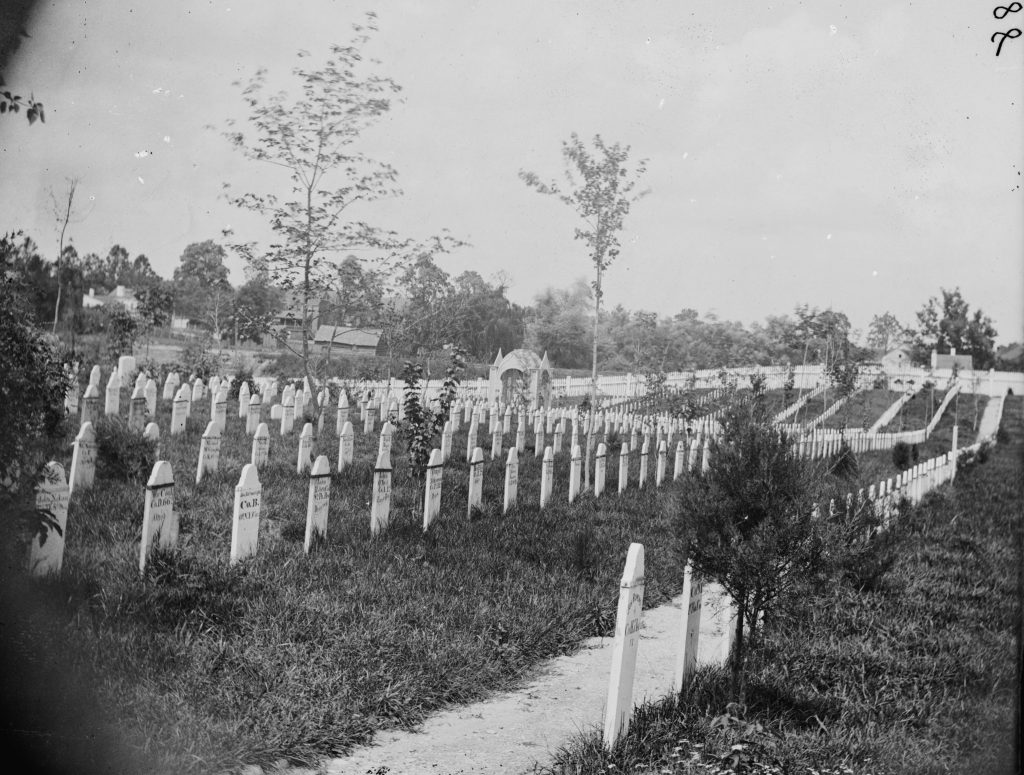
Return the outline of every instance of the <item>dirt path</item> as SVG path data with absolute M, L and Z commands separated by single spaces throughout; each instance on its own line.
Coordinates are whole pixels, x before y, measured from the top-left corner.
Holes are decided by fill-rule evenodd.
M 485 701 L 439 713 L 429 718 L 417 733 L 397 731 L 379 734 L 373 746 L 358 749 L 350 756 L 325 762 L 317 772 L 333 775 L 377 774 L 398 775 L 469 775 L 530 773 L 536 763 L 547 764 L 556 750 L 579 731 L 598 728 L 602 721 L 610 670 L 612 638 L 590 638 L 575 655 L 553 659 L 540 666 L 534 678 L 517 691 L 499 694 Z M 681 630 L 681 598 L 645 612 L 633 694 L 637 703 L 669 694 Z M 719 588 L 706 584 L 698 658 L 701 663 L 721 661 L 727 646 L 725 623 L 728 616 Z M 292 769 L 290 775 L 311 772 Z

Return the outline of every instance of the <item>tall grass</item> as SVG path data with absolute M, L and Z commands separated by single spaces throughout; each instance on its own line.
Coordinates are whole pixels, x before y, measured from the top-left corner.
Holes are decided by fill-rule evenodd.
M 646 488 L 636 489 L 639 459 L 633 455 L 629 494 L 617 497 L 617 459 L 609 455 L 608 492 L 598 501 L 587 495 L 571 506 L 567 503 L 568 437 L 556 462 L 554 500 L 547 510 L 538 509 L 540 461 L 533 457 L 531 432 L 520 465 L 519 505 L 502 517 L 503 461 L 486 462 L 483 510 L 466 519 L 468 469 L 464 461 L 465 427 L 456 435 L 452 459 L 445 471 L 441 521 L 423 535 L 420 491 L 396 442 L 392 527 L 377 540 L 369 537 L 369 498 L 378 435 L 357 435 L 355 466 L 333 477 L 327 539 L 310 557 L 302 549 L 308 479 L 295 473 L 298 430 L 283 439 L 272 432 L 269 466 L 260 473 L 264 497 L 257 556 L 233 568 L 228 565 L 233 489 L 251 448 L 242 423 L 230 410 L 218 470 L 194 485 L 199 439 L 208 419 L 208 401 L 197 403 L 186 434 L 162 439 L 160 457 L 171 461 L 176 481 L 174 503 L 181 523 L 178 551 L 154 557 L 141 579 L 137 569 L 144 491 L 140 484 L 103 478 L 71 502 L 63 576 L 56 580 L 34 584 L 9 571 L 4 581 L 5 673 L 11 677 L 11 712 L 23 722 L 8 740 L 15 746 L 83 771 L 202 772 L 286 758 L 298 764 L 344 753 L 383 728 L 412 728 L 432 710 L 514 685 L 541 659 L 571 651 L 588 636 L 611 633 L 619 574 L 630 541 L 647 546 L 647 605 L 658 605 L 682 587 L 681 548 L 673 531 L 671 488 L 653 489 L 654 456 Z M 336 466 L 337 444 L 330 417 L 318 443 Z M 162 401 L 157 422 L 167 429 L 169 407 Z M 489 438 L 481 431 L 477 442 L 489 452 Z

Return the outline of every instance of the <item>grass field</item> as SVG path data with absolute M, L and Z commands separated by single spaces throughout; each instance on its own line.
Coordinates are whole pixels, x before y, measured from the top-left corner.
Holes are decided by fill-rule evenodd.
M 298 430 L 284 440 L 272 433 L 270 466 L 261 473 L 264 497 L 258 555 L 234 568 L 228 566 L 233 488 L 251 447 L 231 404 L 218 472 L 194 484 L 199 437 L 209 414 L 208 401 L 197 404 L 186 435 L 162 440 L 162 457 L 171 461 L 176 479 L 174 502 L 181 521 L 179 552 L 154 558 L 142 579 L 137 569 L 145 484 L 104 480 L 71 502 L 62 578 L 34 585 L 10 573 L 3 587 L 8 711 L 18 722 L 6 741 L 54 763 L 74 761 L 78 772 L 203 772 L 284 757 L 299 763 L 344 752 L 385 727 L 412 727 L 432 710 L 514 684 L 539 660 L 573 650 L 582 639 L 612 630 L 618 579 L 630 541 L 648 546 L 646 605 L 658 605 L 682 588 L 681 549 L 673 533 L 669 488 L 653 489 L 654 455 L 646 488 L 637 491 L 638 456 L 633 456 L 629 495 L 617 497 L 617 456 L 609 456 L 608 492 L 596 505 L 590 495 L 567 505 L 568 437 L 556 465 L 553 504 L 543 512 L 537 507 L 540 463 L 532 456 L 533 434 L 520 464 L 519 505 L 504 517 L 500 513 L 503 461 L 486 463 L 483 512 L 466 519 L 465 427 L 456 435 L 452 463 L 446 468 L 441 521 L 424 537 L 419 493 L 396 441 L 392 527 L 376 541 L 369 537 L 369 494 L 378 435 L 357 437 L 355 466 L 333 479 L 327 542 L 308 558 L 301 553 L 308 481 L 294 473 Z M 322 441 L 335 465 L 337 443 L 331 427 Z M 167 429 L 169 407 L 162 401 L 157 422 Z
M 868 389 L 854 394 L 837 413 L 822 423 L 820 427 L 838 429 L 843 427 L 869 429 L 878 418 L 893 404 L 897 397 L 895 393 L 885 390 Z
M 678 774 L 735 771 L 754 773 L 1011 773 L 1019 770 L 1019 731 L 1022 537 L 1019 508 L 1024 496 L 1021 464 L 1024 447 L 1024 398 L 1008 398 L 1002 421 L 1005 443 L 997 445 L 988 461 L 959 472 L 955 485 L 935 491 L 876 544 L 874 561 L 837 580 L 834 585 L 797 595 L 769 622 L 764 640 L 752 655 L 747 708 L 727 707 L 728 678 L 721 669 L 705 669 L 681 696 L 640 709 L 628 736 L 611 753 L 601 749 L 599 734 L 583 736 L 566 747 L 547 771 L 553 773 L 637 772 Z

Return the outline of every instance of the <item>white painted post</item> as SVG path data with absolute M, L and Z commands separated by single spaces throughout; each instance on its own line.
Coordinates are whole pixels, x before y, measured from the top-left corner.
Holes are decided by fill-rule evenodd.
M 198 485 L 206 472 L 214 473 L 218 470 L 221 441 L 221 435 L 219 429 L 214 421 L 210 421 L 201 438 L 197 467 L 196 484 Z
M 482 504 L 483 474 L 483 453 L 481 448 L 477 447 L 473 449 L 469 465 L 470 470 L 469 475 L 469 479 L 467 513 L 467 518 L 471 518 L 473 510 L 481 508 Z
M 394 425 L 387 419 L 382 426 L 379 436 L 378 451 L 378 457 L 381 455 L 386 455 L 390 461 L 392 448 Z
M 154 465 L 147 483 L 146 490 L 139 563 L 140 574 L 144 573 L 147 561 L 154 547 L 164 550 L 170 550 L 176 546 L 178 530 L 177 518 L 173 508 L 173 490 L 174 482 L 171 462 L 158 460 Z
M 623 493 L 628 485 L 629 467 L 629 459 L 630 447 L 629 443 L 624 441 L 620 447 L 619 462 L 619 469 L 618 492 L 619 494 Z
M 523 454 L 525 450 L 526 426 L 527 421 L 525 411 L 520 411 L 517 417 L 517 424 L 515 440 L 515 447 L 518 454 Z
M 253 437 L 250 463 L 258 470 L 267 464 L 269 457 L 269 429 L 266 423 L 259 423 L 254 433 Z
M 227 405 L 227 389 L 226 386 L 219 389 L 212 400 L 212 412 L 211 419 L 217 423 L 219 430 L 223 433 L 226 429 Z
M 344 427 L 345 423 L 349 422 L 349 415 L 350 409 L 346 391 L 343 388 L 340 392 L 338 406 L 336 412 L 336 435 L 340 436 Z
M 374 473 L 370 528 L 372 537 L 375 537 L 388 528 L 389 523 L 392 487 L 392 466 L 389 457 L 381 455 L 377 459 Z M 370 416 L 369 406 L 366 415 Z
M 549 502 L 551 498 L 553 490 L 553 479 L 554 457 L 551 446 L 547 446 L 544 451 L 541 474 L 540 505 L 541 509 L 545 508 Z
M 426 471 L 424 500 L 423 531 L 427 532 L 432 522 L 438 518 L 440 514 L 443 479 L 443 470 L 444 459 L 442 451 L 435 448 L 431 452 Z
M 28 559 L 28 571 L 32 577 L 41 577 L 60 574 L 67 533 L 67 518 L 70 493 L 63 466 L 59 462 L 51 461 L 44 468 L 41 482 L 35 487 L 35 511 L 47 513 L 55 525 L 46 524 L 43 536 L 38 532 L 33 535 L 29 548 Z
M 665 479 L 667 464 L 667 443 L 665 439 L 661 439 L 658 444 L 657 451 L 656 471 L 655 480 L 656 487 L 661 487 Z
M 185 432 L 187 419 L 189 415 L 189 408 L 190 402 L 188 386 L 182 385 L 175 396 L 172 405 L 172 413 L 170 429 L 171 436 Z
M 673 481 L 677 481 L 681 476 L 684 470 L 686 459 L 686 454 L 685 441 L 681 438 L 676 445 L 674 465 Z
M 503 506 L 503 514 L 507 513 L 510 507 L 516 502 L 518 486 L 518 452 L 517 448 L 513 447 L 508 450 L 505 468 L 505 476 Z
M 545 436 L 543 420 L 540 416 L 535 421 L 535 457 L 539 457 L 543 454 L 543 450 L 545 445 Z
M 642 620 L 642 610 L 644 590 L 644 548 L 642 544 L 634 543 L 629 546 L 625 568 L 620 584 L 619 596 L 603 737 L 605 746 L 611 750 L 619 739 L 628 732 L 633 710 L 633 687 Z
M 672 688 L 677 693 L 685 688 L 696 669 L 699 641 L 700 624 L 702 609 L 702 597 L 703 585 L 693 572 L 691 564 L 687 562 L 684 573 L 684 581 L 682 599 L 682 625 L 681 642 L 677 657 Z
M 245 464 L 242 469 L 238 484 L 235 488 L 229 562 L 232 566 L 249 557 L 255 555 L 257 549 L 262 496 L 262 486 L 259 481 L 256 467 L 252 464 Z
M 368 435 L 374 431 L 377 412 L 377 407 L 375 403 L 371 402 L 366 406 L 363 433 Z
M 326 539 L 330 492 L 330 465 L 326 456 L 320 455 L 313 464 L 310 473 L 310 480 L 307 504 L 307 516 L 304 543 L 304 553 L 309 554 L 314 543 Z

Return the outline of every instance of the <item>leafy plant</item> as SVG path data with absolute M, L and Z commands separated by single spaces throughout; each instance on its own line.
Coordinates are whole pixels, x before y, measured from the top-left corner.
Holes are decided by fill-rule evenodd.
M 120 417 L 104 417 L 94 424 L 97 444 L 97 476 L 101 478 L 137 482 L 144 481 L 148 478 L 156 459 L 156 442 L 148 439 L 138 432 L 129 428 L 126 421 Z

